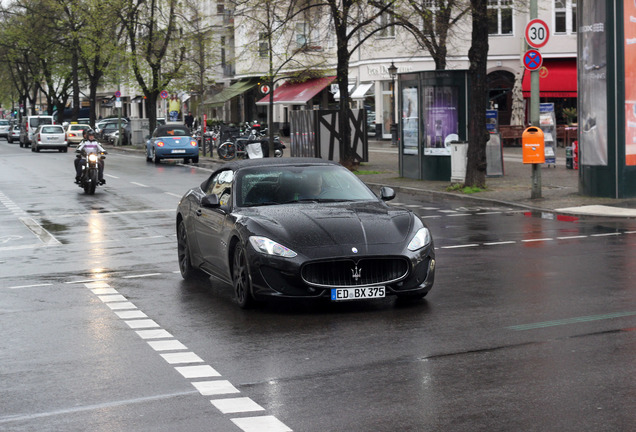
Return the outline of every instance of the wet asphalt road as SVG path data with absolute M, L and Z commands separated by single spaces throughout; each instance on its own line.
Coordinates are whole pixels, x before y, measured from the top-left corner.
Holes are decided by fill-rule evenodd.
M 72 153 L 31 152 L 0 140 L 0 352 L 0 430 L 13 431 L 414 431 L 616 431 L 636 428 L 636 364 L 636 220 L 571 219 L 430 196 L 399 194 L 393 204 L 411 207 L 430 226 L 437 246 L 437 282 L 425 301 L 403 304 L 389 298 L 365 303 L 275 303 L 249 312 L 238 309 L 228 287 L 212 280 L 204 284 L 186 284 L 178 273 L 173 219 L 176 205 L 184 191 L 204 180 L 209 171 L 173 163 L 147 164 L 142 156 L 112 152 L 106 161 L 107 185 L 88 197 L 72 181 Z

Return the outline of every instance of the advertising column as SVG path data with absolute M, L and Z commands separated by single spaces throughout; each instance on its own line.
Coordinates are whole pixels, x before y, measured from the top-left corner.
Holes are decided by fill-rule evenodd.
M 636 166 L 636 3 L 632 0 L 624 0 L 624 51 L 625 103 L 625 164 L 628 166 Z

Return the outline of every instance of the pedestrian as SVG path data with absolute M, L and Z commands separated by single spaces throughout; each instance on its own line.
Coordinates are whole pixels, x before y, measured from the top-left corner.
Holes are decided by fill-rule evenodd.
M 191 112 L 187 112 L 189 113 L 185 116 L 185 122 L 186 126 L 191 129 L 193 125 L 194 119 Z

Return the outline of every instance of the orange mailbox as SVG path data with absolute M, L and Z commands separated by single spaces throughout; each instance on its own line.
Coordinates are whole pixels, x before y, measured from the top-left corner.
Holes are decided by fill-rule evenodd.
M 523 164 L 541 164 L 545 163 L 544 135 L 542 130 L 538 127 L 530 126 L 522 133 L 522 148 Z

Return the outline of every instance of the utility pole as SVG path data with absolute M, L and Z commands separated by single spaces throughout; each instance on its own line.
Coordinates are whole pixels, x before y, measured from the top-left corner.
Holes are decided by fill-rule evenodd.
M 538 128 L 540 125 L 540 95 L 539 70 L 534 70 L 530 72 L 531 78 L 530 118 L 531 125 Z M 532 182 L 531 199 L 537 199 L 542 197 L 541 168 L 539 164 L 533 162 L 532 167 Z M 538 18 L 538 0 L 530 0 L 530 20 Z

